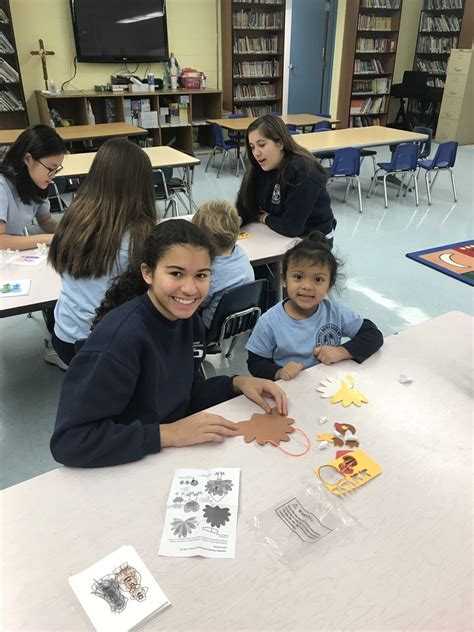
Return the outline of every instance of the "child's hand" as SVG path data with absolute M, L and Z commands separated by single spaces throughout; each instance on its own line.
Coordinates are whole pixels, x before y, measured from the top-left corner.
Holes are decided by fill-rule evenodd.
M 236 424 L 219 415 L 202 412 L 183 418 L 175 422 L 167 424 L 160 425 L 161 447 L 180 447 L 209 442 L 217 442 L 222 443 L 227 436 L 235 436 L 238 434 Z
M 268 402 L 263 397 L 268 396 L 274 399 L 279 414 L 284 415 L 288 415 L 288 405 L 286 395 L 283 390 L 272 381 L 266 379 L 244 376 L 235 376 L 233 379 L 233 385 L 235 390 L 243 393 L 247 398 L 256 403 L 266 412 L 270 413 L 272 408 Z
M 304 366 L 302 363 L 291 361 L 286 364 L 281 368 L 277 372 L 275 376 L 275 380 L 277 379 L 290 380 L 295 378 L 300 373 Z
M 345 347 L 341 346 L 336 346 L 325 345 L 314 348 L 314 353 L 315 357 L 322 363 L 327 365 L 341 361 L 347 359 L 351 359 L 352 357 Z

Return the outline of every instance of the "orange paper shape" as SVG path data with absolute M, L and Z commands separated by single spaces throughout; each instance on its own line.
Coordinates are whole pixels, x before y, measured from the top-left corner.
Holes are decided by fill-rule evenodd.
M 242 421 L 237 423 L 239 434 L 244 436 L 245 443 L 249 443 L 256 440 L 259 445 L 264 445 L 267 443 L 272 443 L 277 445 L 282 441 L 289 441 L 288 434 L 294 432 L 292 425 L 295 420 L 279 414 L 276 408 L 273 407 L 270 414 L 254 414 L 249 421 Z

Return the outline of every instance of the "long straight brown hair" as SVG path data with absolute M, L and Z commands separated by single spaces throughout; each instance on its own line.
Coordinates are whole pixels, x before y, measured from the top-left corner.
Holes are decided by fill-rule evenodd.
M 247 129 L 245 139 L 248 167 L 245 172 L 237 199 L 237 204 L 244 223 L 257 220 L 258 214 L 254 186 L 255 175 L 262 170 L 254 156 L 249 143 L 249 133 L 258 130 L 263 137 L 283 145 L 283 158 L 278 168 L 277 180 L 280 184 L 285 181 L 285 171 L 295 156 L 300 156 L 305 159 L 306 169 L 308 176 L 312 170 L 316 170 L 323 175 L 327 181 L 327 172 L 316 157 L 304 148 L 297 144 L 280 117 L 275 115 L 265 115 L 254 120 Z
M 49 252 L 49 262 L 59 274 L 67 273 L 74 278 L 88 278 L 99 277 L 112 271 L 124 234 L 128 231 L 130 237 L 129 248 L 129 261 L 133 262 L 142 250 L 144 240 L 156 224 L 155 198 L 152 166 L 146 153 L 135 144 L 125 139 L 112 139 L 103 144 L 96 154 L 90 170 L 75 199 L 66 211 L 55 233 Z

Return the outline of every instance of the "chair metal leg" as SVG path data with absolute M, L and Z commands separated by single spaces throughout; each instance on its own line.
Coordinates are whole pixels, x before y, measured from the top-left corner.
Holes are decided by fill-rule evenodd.
M 431 191 L 434 185 L 440 170 L 436 168 L 435 173 L 433 180 L 431 182 L 431 187 L 430 185 Z
M 361 187 L 360 180 L 358 176 L 355 176 L 355 178 L 357 182 L 358 193 L 359 205 L 359 213 L 362 213 L 362 204 Z
M 226 358 L 230 358 L 232 354 L 233 349 L 234 349 L 238 339 L 238 336 L 234 336 L 231 341 L 229 348 L 226 354 L 225 355 Z
M 411 172 L 410 177 L 406 185 L 404 190 L 403 197 L 406 197 L 408 191 L 411 184 L 411 182 L 414 176 L 415 176 L 416 179 L 416 172 L 414 171 L 415 172 Z
M 217 174 L 217 178 L 219 178 L 221 174 L 224 164 L 228 154 L 228 150 L 225 150 L 223 154 L 221 165 Z
M 205 172 L 207 172 L 212 159 L 213 159 L 216 151 L 216 147 L 214 147 L 210 155 L 205 168 Z
M 379 170 L 378 168 L 376 172 L 375 172 L 370 185 L 369 189 L 367 193 L 367 198 L 369 198 L 372 192 L 372 190 L 373 188 L 375 192 L 378 182 L 377 175 Z
M 377 170 L 377 166 L 376 163 L 375 156 L 371 156 L 373 164 L 373 168 L 374 174 L 374 176 Z
M 63 213 L 64 212 L 64 208 L 62 200 L 57 186 L 54 180 L 53 179 L 52 184 L 54 189 L 58 200 L 58 203 L 60 208 L 60 212 Z
M 450 174 L 453 192 L 454 197 L 454 201 L 457 202 L 458 201 L 456 187 L 455 182 L 454 175 L 451 168 L 449 166 L 448 169 Z
M 383 176 L 384 198 L 385 202 L 385 208 L 388 208 L 387 188 L 387 176 L 389 175 L 388 173 Z
M 343 204 L 346 200 L 346 197 L 350 187 L 351 181 L 350 179 L 347 179 L 347 181 L 344 195 L 343 200 Z
M 241 163 L 243 169 L 243 173 L 245 173 L 246 169 L 245 162 L 242 156 L 242 154 L 239 154 L 239 159 Z
M 406 175 L 406 173 L 403 173 L 402 177 L 401 177 L 399 186 L 397 192 L 396 197 L 399 197 L 399 195 L 401 191 Z
M 430 206 L 432 203 L 431 197 L 430 182 L 429 176 L 430 172 L 428 171 L 427 171 L 425 173 L 425 182 L 427 191 L 428 203 Z
M 416 206 L 419 206 L 419 202 L 418 185 L 417 179 L 415 176 L 414 180 L 415 186 L 414 184 L 415 192 L 415 196 Z

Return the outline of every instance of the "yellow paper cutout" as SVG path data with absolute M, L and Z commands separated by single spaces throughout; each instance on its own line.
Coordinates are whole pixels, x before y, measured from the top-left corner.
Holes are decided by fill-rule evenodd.
M 240 232 L 238 236 L 238 240 L 243 239 L 250 237 L 251 237 L 251 233 L 247 232 Z
M 340 496 L 365 484 L 383 472 L 380 465 L 376 462 L 364 452 L 360 450 L 352 451 L 329 463 L 314 470 L 314 472 L 321 480 L 325 486 L 332 494 Z M 331 468 L 331 475 L 338 473 L 340 475 L 340 479 L 334 483 L 325 481 L 324 475 L 330 473 L 325 468 Z
M 349 375 L 332 378 L 328 377 L 321 381 L 320 385 L 317 390 L 321 393 L 321 397 L 326 398 L 330 398 L 331 403 L 336 404 L 341 402 L 344 407 L 348 407 L 350 404 L 354 404 L 359 407 L 360 407 L 362 403 L 368 403 L 368 400 L 364 394 L 354 388 L 355 384 L 354 377 Z
M 333 442 L 334 438 L 334 436 L 326 433 L 327 434 L 318 434 L 317 437 L 317 441 L 324 441 Z

